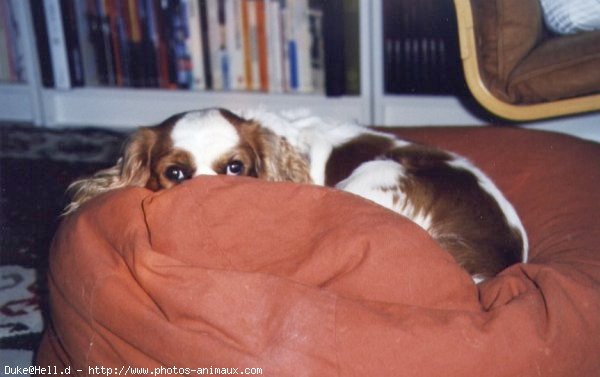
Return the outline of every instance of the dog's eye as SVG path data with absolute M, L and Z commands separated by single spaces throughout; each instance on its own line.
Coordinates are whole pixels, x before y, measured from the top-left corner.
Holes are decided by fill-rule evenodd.
M 169 180 L 176 183 L 179 183 L 183 181 L 188 178 L 184 171 L 181 167 L 175 166 L 169 166 L 165 171 L 164 176 Z
M 244 164 L 240 161 L 236 160 L 232 160 L 227 166 L 226 173 L 228 175 L 241 175 L 244 169 Z

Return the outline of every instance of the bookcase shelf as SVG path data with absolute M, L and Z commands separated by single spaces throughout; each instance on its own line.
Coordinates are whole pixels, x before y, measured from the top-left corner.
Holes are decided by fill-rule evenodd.
M 209 92 L 150 89 L 106 88 L 78 88 L 67 90 L 43 89 L 42 94 L 46 126 L 101 125 L 118 128 L 153 124 L 175 113 L 200 108 L 225 106 L 234 109 L 241 109 L 262 106 L 271 110 L 286 110 L 304 108 L 319 115 L 363 122 L 368 122 L 370 118 L 370 103 L 365 97 L 357 96 L 327 97 L 315 94 L 277 94 L 215 91 Z
M 24 83 L 0 83 L 0 119 L 4 119 L 25 122 L 34 122 L 35 120 L 34 111 L 37 107 L 31 92 L 31 86 Z
M 17 9 L 16 16 L 23 33 L 22 39 L 27 57 L 28 80 L 26 84 L 10 85 L 0 84 L 0 120 L 30 121 L 38 125 L 53 127 L 80 125 L 116 127 L 130 127 L 155 123 L 175 113 L 192 109 L 217 106 L 241 109 L 260 106 L 273 110 L 306 109 L 318 115 L 356 121 L 363 123 L 370 123 L 373 117 L 370 85 L 371 79 L 371 23 L 370 19 L 371 5 L 370 0 L 358 0 L 359 42 L 360 92 L 356 95 L 336 96 L 330 97 L 320 94 L 280 93 L 269 93 L 257 91 L 225 91 L 112 87 L 104 86 L 75 87 L 68 89 L 47 88 L 43 86 L 36 48 L 35 32 L 33 26 L 30 1 L 16 0 L 0 0 L 11 1 Z

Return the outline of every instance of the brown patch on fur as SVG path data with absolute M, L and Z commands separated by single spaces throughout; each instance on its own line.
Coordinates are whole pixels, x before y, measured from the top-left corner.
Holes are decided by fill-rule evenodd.
M 382 159 L 395 161 L 402 165 L 405 171 L 397 186 L 381 187 L 380 190 L 392 196 L 393 206 L 404 213 L 410 210 L 409 217 L 415 218 L 419 216 L 430 217 L 432 226 L 427 230 L 433 238 L 457 260 L 469 273 L 487 276 L 493 276 L 509 265 L 520 262 L 522 251 L 522 239 L 518 231 L 510 226 L 498 204 L 492 196 L 479 186 L 477 177 L 468 170 L 453 167 L 447 163 L 455 159 L 450 153 L 423 145 L 413 144 L 401 147 L 394 146 L 393 140 L 384 136 L 365 134 L 334 149 L 331 154 L 326 167 L 326 185 L 333 186 L 350 176 L 355 169 L 365 162 Z M 400 202 L 402 197 L 406 197 L 406 201 Z
M 377 159 L 385 154 L 393 145 L 393 140 L 389 138 L 382 136 L 370 134 L 364 134 L 341 145 L 333 149 L 327 162 L 325 170 L 326 179 L 325 184 L 328 186 L 334 186 L 338 183 L 346 178 L 359 166 L 365 162 Z
M 105 192 L 127 186 L 147 187 L 154 190 L 159 190 L 161 185 L 157 175 L 156 170 L 152 165 L 157 155 L 166 155 L 167 151 L 172 150 L 171 140 L 168 136 L 177 120 L 181 118 L 183 114 L 179 114 L 169 118 L 157 126 L 140 128 L 129 138 L 125 145 L 122 156 L 114 166 L 97 172 L 91 177 L 78 180 L 72 183 L 68 189 L 72 198 L 71 202 L 65 209 L 65 214 L 73 212 L 88 200 Z
M 307 158 L 299 154 L 286 139 L 277 135 L 271 131 L 262 127 L 256 123 L 253 127 L 245 127 L 239 132 L 242 138 L 255 152 L 258 157 L 257 168 L 257 177 L 271 181 L 306 183 L 311 183 L 310 171 Z
M 495 199 L 479 186 L 477 177 L 468 170 L 453 167 L 448 164 L 452 157 L 448 153 L 417 145 L 412 145 L 407 147 L 397 148 L 389 152 L 386 156 L 401 163 L 406 169 L 405 176 L 400 185 L 401 189 L 406 195 L 416 214 L 430 215 L 432 224 L 429 232 L 438 243 L 452 254 L 455 259 L 471 274 L 480 274 L 486 276 L 493 276 L 506 267 L 520 261 L 522 250 L 522 238 L 507 222 L 503 213 Z
M 249 123 L 249 121 L 239 116 L 228 110 L 221 108 L 217 109 L 223 117 L 229 122 L 233 125 L 238 128 L 240 128 L 244 125 Z
M 237 129 L 241 140 L 238 146 L 230 152 L 230 156 L 235 156 L 248 167 L 246 175 L 252 176 L 270 181 L 282 181 L 301 183 L 310 183 L 311 181 L 308 159 L 297 152 L 286 139 L 261 126 L 257 121 L 244 119 L 224 109 L 220 109 L 221 114 Z M 216 166 L 222 170 L 231 159 L 226 157 L 218 162 Z

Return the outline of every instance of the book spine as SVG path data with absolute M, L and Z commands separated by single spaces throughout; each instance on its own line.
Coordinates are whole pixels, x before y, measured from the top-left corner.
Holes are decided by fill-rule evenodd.
M 143 65 L 144 86 L 149 87 L 158 87 L 159 85 L 158 59 L 157 38 L 157 29 L 154 14 L 153 0 L 142 0 L 138 5 L 139 17 L 141 28 L 141 46 Z
M 175 79 L 175 75 L 171 69 L 169 57 L 169 47 L 168 43 L 170 30 L 168 24 L 168 3 L 153 1 L 153 15 L 156 26 L 156 32 L 157 64 L 159 87 L 167 89 L 171 89 L 176 87 Z
M 268 28 L 267 32 L 268 36 L 268 48 L 270 60 L 269 71 L 270 78 L 269 83 L 269 92 L 279 93 L 284 91 L 284 87 L 283 49 L 283 42 L 282 23 L 280 9 L 280 4 L 278 0 L 269 0 L 267 11 L 267 24 Z
M 309 13 L 309 24 L 310 38 L 309 51 L 311 71 L 311 85 L 314 92 L 323 94 L 325 85 L 325 70 L 324 66 L 325 62 L 324 55 L 323 30 L 323 12 L 318 5 L 311 5 Z
M 74 87 L 79 87 L 84 85 L 84 78 L 82 56 L 81 49 L 79 44 L 78 35 L 77 24 L 74 0 L 61 0 L 60 3 L 62 14 L 63 30 L 67 55 L 71 85 Z
M 60 89 L 67 89 L 71 88 L 71 83 L 67 53 L 67 48 L 64 33 L 60 4 L 59 0 L 43 0 L 44 12 L 47 24 L 47 32 L 50 49 L 50 58 L 52 62 L 53 73 L 55 84 L 55 88 Z
M 296 52 L 295 56 L 296 60 L 297 76 L 297 91 L 304 93 L 312 92 L 314 89 L 312 86 L 312 72 L 310 60 L 310 46 L 309 13 L 308 0 L 294 0 L 292 3 L 293 40 L 294 38 Z
M 212 80 L 212 90 L 223 90 L 223 77 L 220 56 L 221 44 L 219 18 L 219 5 L 217 0 L 207 0 L 206 4 L 206 8 L 208 24 L 208 32 L 209 46 Z
M 250 66 L 252 78 L 252 85 L 250 90 L 255 91 L 260 90 L 261 86 L 260 79 L 260 69 L 258 45 L 258 29 L 256 0 L 247 0 L 248 8 L 248 35 L 250 47 Z
M 356 95 L 360 94 L 360 47 L 357 42 L 360 38 L 359 21 L 360 17 L 359 6 L 359 1 L 343 1 L 343 22 L 344 26 L 343 35 L 344 57 L 345 55 L 343 69 L 346 73 L 345 88 L 345 94 L 350 95 Z M 324 19 L 324 26 L 326 25 Z
M 259 90 L 266 92 L 269 90 L 269 54 L 267 36 L 268 38 L 267 29 L 267 21 L 265 0 L 255 0 L 256 18 L 256 31 L 257 49 L 259 72 Z
M 113 43 L 110 31 L 110 21 L 107 6 L 107 0 L 96 0 L 96 13 L 98 18 L 99 30 L 99 49 L 102 50 L 100 57 L 103 59 L 103 76 L 107 85 L 112 86 L 116 84 L 115 65 L 113 49 Z
M 324 61 L 325 69 L 325 92 L 327 96 L 338 96 L 346 94 L 346 80 L 345 76 L 346 72 L 344 31 L 343 4 L 343 0 L 330 0 L 324 3 L 323 14 L 323 23 L 324 51 L 325 57 Z
M 126 65 L 127 53 L 127 41 L 122 35 L 121 25 L 123 22 L 121 10 L 121 7 L 118 0 L 108 0 L 105 4 L 109 27 L 111 52 L 114 65 L 114 71 L 115 85 L 120 86 L 124 86 L 128 85 L 127 78 L 127 74 L 128 66 Z
M 76 22 L 77 22 L 77 36 L 79 45 L 81 50 L 81 54 L 83 73 L 83 81 L 86 86 L 93 86 L 99 84 L 97 72 L 96 59 L 94 48 L 89 35 L 90 26 L 89 25 L 89 18 L 86 9 L 86 3 L 81 1 L 74 1 Z
M 173 31 L 172 40 L 175 56 L 176 57 L 175 64 L 177 72 L 177 84 L 179 88 L 189 89 L 192 85 L 193 79 L 192 77 L 191 60 L 187 47 L 187 40 L 189 37 L 189 33 L 187 9 L 188 0 L 178 0 L 173 3 L 174 8 L 172 14 Z
M 124 14 L 128 31 L 128 43 L 129 59 L 130 85 L 134 87 L 143 87 L 145 84 L 145 69 L 146 63 L 144 60 L 142 44 L 142 26 L 140 20 L 139 5 L 136 0 L 126 0 L 126 13 Z
M 192 88 L 196 90 L 201 90 L 205 89 L 205 81 L 204 66 L 202 54 L 203 49 L 201 31 L 201 22 L 199 8 L 199 4 L 197 0 L 191 0 L 188 5 L 188 26 L 189 24 L 190 35 L 187 41 L 187 47 L 190 54 L 192 67 L 193 79 L 193 83 Z
M 13 81 L 11 71 L 13 70 L 12 65 L 12 55 L 13 53 L 11 44 L 14 43 L 10 37 L 8 29 L 11 21 L 9 20 L 8 2 L 0 2 L 0 81 Z
M 16 4 L 21 0 L 8 0 L 7 16 L 10 22 L 7 26 L 12 49 L 12 63 L 13 70 L 12 75 L 13 81 L 22 82 L 26 82 L 26 56 L 24 48 L 25 44 L 23 28 L 26 25 L 22 25 L 16 15 L 17 10 L 20 4 Z
M 204 66 L 205 78 L 205 85 L 207 89 L 213 89 L 213 83 L 212 68 L 211 59 L 210 40 L 209 36 L 208 13 L 207 4 L 209 0 L 199 0 L 199 5 L 201 28 L 202 52 Z
M 228 80 L 231 90 L 241 90 L 245 89 L 244 55 L 242 32 L 241 9 L 241 0 L 225 0 L 225 13 L 226 35 L 226 45 L 229 62 L 229 75 Z
M 286 91 L 291 92 L 297 91 L 299 78 L 298 78 L 297 55 L 297 44 L 294 36 L 293 23 L 293 13 L 288 1 L 285 1 L 282 11 L 284 30 L 284 65 L 287 78 L 286 85 Z
M 243 45 L 244 59 L 245 85 L 245 90 L 252 90 L 254 80 L 252 66 L 252 47 L 251 45 L 249 11 L 249 0 L 241 0 L 241 17 Z
M 226 32 L 226 17 L 225 0 L 218 0 L 218 36 L 219 44 L 217 52 L 217 57 L 220 69 L 223 87 L 226 90 L 231 90 L 230 58 L 228 54 Z

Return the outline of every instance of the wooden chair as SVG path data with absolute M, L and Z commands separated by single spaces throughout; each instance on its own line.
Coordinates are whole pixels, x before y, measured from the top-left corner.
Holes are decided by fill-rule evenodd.
M 489 111 L 503 118 L 519 121 L 526 121 L 600 110 L 600 31 L 584 33 L 572 36 L 553 36 L 545 29 L 539 0 L 454 0 L 457 15 L 460 50 L 467 85 L 477 101 Z

